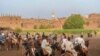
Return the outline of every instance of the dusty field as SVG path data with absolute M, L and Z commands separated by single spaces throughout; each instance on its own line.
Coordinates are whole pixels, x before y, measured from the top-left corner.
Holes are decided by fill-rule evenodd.
M 90 41 L 90 45 L 88 49 L 89 49 L 88 56 L 100 56 L 100 38 L 94 38 L 96 39 L 91 39 Z
M 22 49 L 20 50 L 16 50 L 4 51 L 0 52 L 0 56 L 25 56 L 23 50 Z
M 88 50 L 89 48 L 88 56 L 100 56 L 100 38 L 91 38 L 93 39 L 88 39 L 90 40 L 90 44 Z M 26 56 L 24 54 L 24 50 L 22 48 L 21 50 L 17 50 L 5 51 L 0 52 L 0 56 Z M 58 53 L 57 52 L 58 55 L 57 56 L 60 54 Z

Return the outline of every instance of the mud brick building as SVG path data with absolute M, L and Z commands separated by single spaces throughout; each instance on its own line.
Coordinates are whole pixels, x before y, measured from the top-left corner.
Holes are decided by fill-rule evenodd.
M 2 27 L 14 29 L 18 28 L 25 29 L 36 29 L 37 28 L 38 29 L 41 25 L 46 26 L 48 26 L 48 28 L 53 29 L 62 29 L 62 27 L 64 23 L 64 22 L 66 19 L 66 17 L 56 18 L 54 18 L 54 16 L 48 19 L 34 18 L 23 18 L 20 16 L 0 16 L 0 27 Z M 84 27 L 86 29 L 95 29 L 100 28 L 100 14 L 89 14 L 87 17 L 83 16 L 85 22 Z

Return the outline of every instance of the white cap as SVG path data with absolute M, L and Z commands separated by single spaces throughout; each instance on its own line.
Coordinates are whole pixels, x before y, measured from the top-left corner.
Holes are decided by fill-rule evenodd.
M 6 34 L 2 33 L 2 37 L 3 36 Z

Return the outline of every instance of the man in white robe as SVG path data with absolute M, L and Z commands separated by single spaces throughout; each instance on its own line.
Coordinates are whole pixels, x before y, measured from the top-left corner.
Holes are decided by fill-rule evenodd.
M 47 51 L 49 56 L 50 55 L 52 54 L 52 50 L 48 41 L 46 40 L 48 39 L 43 39 L 41 46 L 41 47 Z
M 86 47 L 84 39 L 80 37 L 78 37 L 74 39 L 74 42 L 75 46 L 79 44 L 82 46 L 80 47 L 87 49 L 87 47 Z
M 70 40 L 69 42 L 65 37 L 62 41 L 62 42 L 61 46 L 62 50 L 66 51 L 70 51 L 74 56 L 77 56 L 77 53 L 74 49 L 73 44 Z

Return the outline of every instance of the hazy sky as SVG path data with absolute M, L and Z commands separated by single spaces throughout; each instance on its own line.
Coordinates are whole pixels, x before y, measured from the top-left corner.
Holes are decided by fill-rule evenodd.
M 61 17 L 76 13 L 80 13 L 80 14 L 84 15 L 92 13 L 100 13 L 100 0 L 0 0 L 0 14 L 4 14 L 6 15 L 10 14 L 15 15 L 21 15 L 23 17 L 38 17 L 47 18 L 49 17 L 50 19 L 52 11 L 55 11 L 57 17 Z

